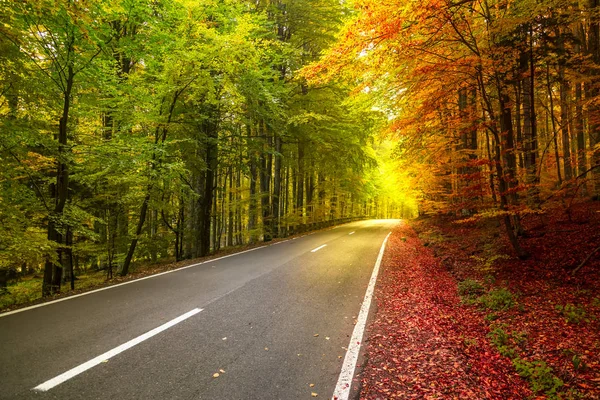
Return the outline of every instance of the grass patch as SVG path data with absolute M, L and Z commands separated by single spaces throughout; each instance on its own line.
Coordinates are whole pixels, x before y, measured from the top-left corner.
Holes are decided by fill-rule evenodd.
M 36 301 L 41 298 L 42 288 L 42 278 L 38 277 L 24 277 L 20 281 L 8 286 L 5 291 L 0 296 L 0 310 Z M 107 283 L 105 271 L 95 271 L 82 274 L 77 276 L 76 287 L 77 290 L 85 290 L 101 286 Z M 70 283 L 62 284 L 61 292 L 65 293 L 70 291 Z
M 18 282 L 7 287 L 5 292 L 0 297 L 0 309 L 4 309 L 9 307 L 34 301 L 41 298 L 41 294 L 42 280 L 39 278 L 32 278 L 25 278 Z

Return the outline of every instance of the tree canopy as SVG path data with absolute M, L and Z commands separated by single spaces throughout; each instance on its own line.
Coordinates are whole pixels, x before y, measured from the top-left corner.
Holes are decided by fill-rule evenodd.
M 354 12 L 344 3 L 332 0 L 252 1 L 48 0 L 0 2 L 0 128 L 4 132 L 0 140 L 0 269 L 29 273 L 43 270 L 43 295 L 53 295 L 68 281 L 74 288 L 76 275 L 85 269 L 105 270 L 108 279 L 116 272 L 125 276 L 136 263 L 204 256 L 223 247 L 249 244 L 351 218 L 414 216 L 417 207 L 410 196 L 398 196 L 399 188 L 388 179 L 400 169 L 389 143 L 377 135 L 386 125 L 387 114 L 370 99 L 353 95 L 353 85 L 346 82 L 310 84 L 298 71 L 314 61 L 335 42 L 346 18 Z

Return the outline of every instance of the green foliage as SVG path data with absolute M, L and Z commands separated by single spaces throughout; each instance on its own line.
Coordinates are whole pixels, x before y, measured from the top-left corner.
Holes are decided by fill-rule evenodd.
M 575 324 L 579 324 L 582 322 L 589 322 L 589 318 L 587 318 L 587 312 L 583 307 L 574 305 L 574 304 L 569 303 L 565 305 L 556 305 L 555 310 L 559 312 L 563 316 L 567 322 Z
M 5 292 L 0 295 L 0 310 L 16 305 L 22 304 L 37 300 L 41 297 L 41 281 L 37 279 L 28 278 L 7 287 Z
M 542 392 L 550 398 L 557 398 L 557 392 L 564 384 L 559 378 L 554 375 L 551 368 L 543 361 L 528 361 L 520 358 L 517 350 L 519 346 L 523 345 L 526 340 L 526 334 L 522 332 L 512 333 L 507 332 L 508 325 L 504 324 L 492 325 L 490 333 L 487 336 L 500 354 L 511 359 L 514 367 L 520 376 L 529 381 L 532 390 L 536 393 Z
M 488 336 L 492 343 L 497 349 L 501 355 L 512 359 L 516 357 L 517 353 L 510 343 L 510 335 L 506 333 L 504 329 L 506 327 L 500 325 L 491 330 Z
M 575 351 L 568 349 L 564 350 L 563 351 L 563 352 L 568 359 L 570 359 L 571 362 L 574 370 L 578 372 L 585 371 L 588 367 L 587 363 L 584 361 L 580 354 Z
M 564 384 L 564 382 L 553 374 L 552 369 L 543 361 L 529 361 L 518 358 L 514 358 L 513 364 L 517 372 L 522 377 L 530 382 L 531 388 L 536 393 L 542 392 L 546 395 L 552 398 L 556 396 L 558 391 Z
M 486 314 L 485 319 L 487 321 L 494 321 L 498 319 L 499 317 L 499 315 L 495 313 L 488 313 L 490 314 Z
M 514 296 L 508 289 L 504 288 L 500 288 L 496 289 L 492 289 L 487 293 L 477 298 L 477 303 L 483 307 L 495 311 L 500 311 L 509 309 L 513 307 L 516 302 Z
M 458 291 L 459 295 L 463 298 L 463 301 L 472 301 L 485 292 L 485 289 L 481 283 L 475 280 L 471 279 L 467 279 L 458 283 Z
M 312 87 L 298 74 L 301 68 L 318 57 L 334 41 L 349 6 L 336 0 L 297 1 L 281 7 L 272 2 L 207 1 L 91 0 L 84 3 L 58 0 L 4 2 L 0 21 L 0 163 L 0 267 L 39 272 L 47 262 L 66 267 L 67 253 L 85 268 L 123 267 L 132 242 L 136 243 L 132 263 L 198 257 L 201 237 L 210 243 L 208 251 L 267 238 L 269 230 L 285 235 L 293 226 L 359 216 L 410 217 L 417 215 L 416 197 L 393 155 L 394 141 L 375 139 L 387 122 L 387 116 L 363 95 L 353 96 L 349 85 L 338 83 Z M 68 170 L 68 180 L 56 191 L 59 165 Z M 26 301 L 29 295 L 14 292 L 14 302 Z M 277 215 L 265 215 L 274 203 L 280 205 Z M 202 215 L 208 228 L 199 233 Z M 57 234 L 49 241 L 48 231 Z M 214 179 L 213 188 L 205 182 Z
M 499 260 L 504 260 L 512 258 L 507 255 L 500 252 L 498 245 L 493 242 L 491 243 L 486 243 L 483 248 L 482 255 L 476 256 L 478 255 L 471 256 L 476 262 L 476 268 L 480 271 L 484 273 L 489 273 L 494 271 L 495 263 Z

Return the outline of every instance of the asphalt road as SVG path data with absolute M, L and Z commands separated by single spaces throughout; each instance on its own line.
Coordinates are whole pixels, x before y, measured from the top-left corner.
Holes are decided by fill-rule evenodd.
M 0 317 L 0 399 L 312 399 L 311 393 L 317 393 L 319 398 L 331 398 L 370 277 L 383 240 L 398 220 L 371 220 L 352 223 L 181 270 L 18 313 Z M 179 317 L 196 309 L 180 321 L 116 355 L 45 391 L 32 390 L 46 382 Z

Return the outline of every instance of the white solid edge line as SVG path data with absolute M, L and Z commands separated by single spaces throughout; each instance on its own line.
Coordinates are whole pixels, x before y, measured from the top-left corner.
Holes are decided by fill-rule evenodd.
M 145 280 L 180 271 L 208 263 L 219 261 L 223 259 L 235 256 L 253 251 L 292 240 L 294 239 L 287 239 L 282 241 L 281 241 L 231 254 L 182 267 L 148 276 L 109 286 L 74 295 L 68 296 L 58 299 L 10 311 L 4 313 L 0 313 L 0 318 L 37 308 L 84 296 L 126 285 Z
M 31 390 L 45 392 L 70 379 L 125 351 L 183 321 L 202 311 L 202 309 L 196 308 L 166 323 L 143 334 L 82 364 L 55 377 L 35 387 Z
M 258 247 L 209 260 L 174 269 L 121 283 L 97 289 L 74 295 L 67 296 L 59 299 L 53 300 L 22 308 L 2 313 L 0 313 L 0 318 L 26 311 L 73 299 L 102 291 L 107 290 L 141 281 L 148 279 L 154 278 L 171 273 L 180 271 L 207 263 L 219 261 L 223 259 L 235 256 L 286 242 L 294 240 L 317 233 L 318 232 L 312 232 L 303 235 Z
M 360 352 L 361 344 L 373 295 L 374 289 L 381 263 L 384 253 L 386 244 L 391 233 L 390 231 L 384 240 L 374 267 L 360 311 L 350 342 L 332 398 L 334 400 L 346 400 L 349 398 L 352 380 Z
M 325 245 L 322 245 L 310 251 L 313 253 L 314 253 L 327 246 L 327 244 L 323 244 Z

